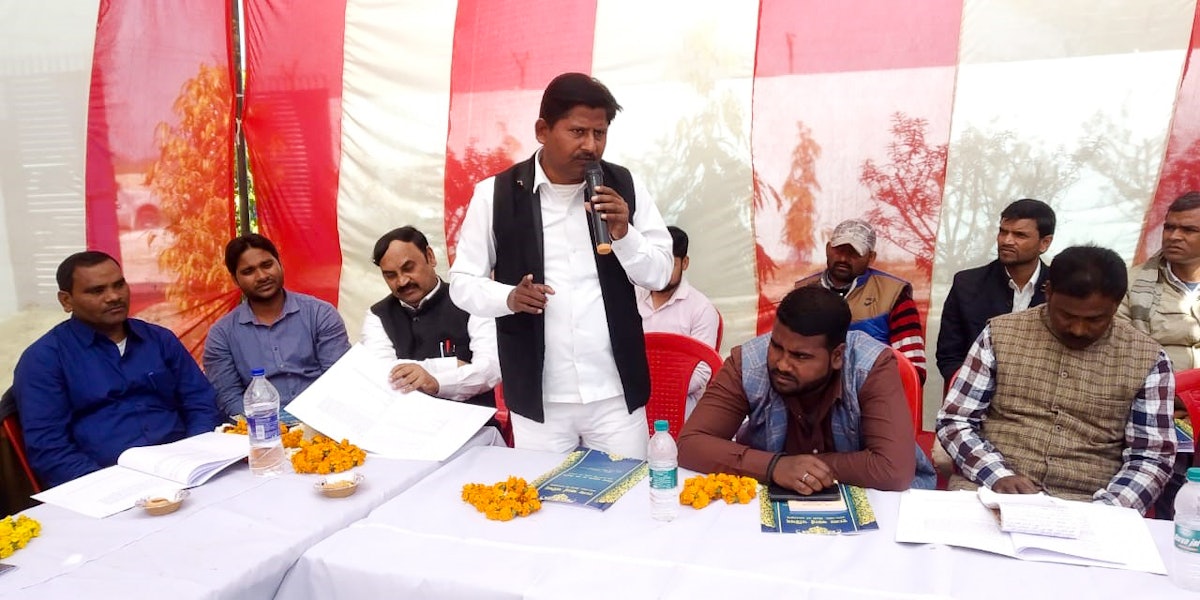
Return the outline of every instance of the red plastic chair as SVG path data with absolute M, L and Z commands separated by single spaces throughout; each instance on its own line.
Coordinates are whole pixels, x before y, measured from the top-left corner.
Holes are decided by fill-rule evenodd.
M 932 447 L 935 436 L 930 432 L 923 431 L 922 422 L 923 392 L 918 372 L 910 360 L 895 348 L 891 348 L 892 352 L 896 359 L 904 392 L 910 409 L 915 440 L 925 454 L 932 460 Z
M 915 433 L 920 433 L 922 429 L 922 388 L 917 370 L 908 358 L 895 348 L 891 348 L 892 352 L 896 359 L 900 373 L 902 384 L 912 415 L 913 429 Z
M 724 328 L 723 317 L 718 310 L 718 328 L 714 348 L 719 354 L 721 350 L 721 346 L 723 338 L 723 326 Z
M 699 363 L 705 362 L 710 368 L 714 377 L 723 363 L 720 355 L 711 346 L 687 336 L 669 333 L 654 332 L 645 334 L 646 351 L 650 372 L 650 398 L 646 407 L 647 425 L 652 435 L 654 420 L 663 419 L 669 421 L 669 434 L 677 438 L 684 420 L 688 389 L 692 374 Z
M 34 493 L 43 491 L 28 461 L 23 440 L 23 435 L 17 412 L 15 398 L 10 387 L 0 398 L 0 411 L 2 428 L 13 449 L 18 461 L 30 484 Z
M 1194 432 L 1197 425 L 1200 421 L 1200 368 L 1175 372 L 1176 394 L 1183 402 L 1187 410 Z M 1196 459 L 1200 452 L 1194 452 L 1192 456 L 1192 465 L 1198 464 Z
M 503 386 L 501 382 L 494 389 L 495 398 L 497 411 L 494 417 L 500 426 L 500 432 L 508 447 L 514 447 L 514 441 L 510 416 L 509 412 L 504 402 L 503 395 Z

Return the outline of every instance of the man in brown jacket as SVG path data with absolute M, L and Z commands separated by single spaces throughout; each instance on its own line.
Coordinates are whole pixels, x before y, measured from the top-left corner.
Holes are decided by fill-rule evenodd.
M 1179 197 L 1168 207 L 1163 226 L 1161 250 L 1144 263 L 1133 268 L 1129 274 L 1129 290 L 1116 315 L 1154 339 L 1166 350 L 1176 371 L 1200 367 L 1200 261 L 1200 192 L 1193 191 Z
M 915 445 L 912 423 L 893 350 L 860 331 L 848 331 L 852 311 L 838 294 L 820 287 L 801 287 L 790 292 L 780 303 L 772 331 L 734 348 L 679 434 L 679 465 L 699 472 L 724 472 L 753 477 L 808 495 L 839 482 L 885 490 L 933 487 L 937 480 L 927 456 Z

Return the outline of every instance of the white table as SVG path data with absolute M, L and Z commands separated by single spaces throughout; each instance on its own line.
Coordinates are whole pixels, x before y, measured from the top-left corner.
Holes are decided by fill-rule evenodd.
M 153 518 L 137 508 L 105 519 L 93 519 L 45 503 L 23 513 L 42 522 L 43 534 L 4 562 L 17 565 L 18 569 L 0 577 L 0 597 L 49 599 L 104 598 L 127 600 L 138 598 L 270 598 L 286 572 L 305 549 L 370 512 L 436 470 L 443 462 L 393 460 L 372 456 L 358 470 L 365 478 L 356 494 L 334 500 L 320 495 L 313 487 L 318 476 L 294 474 L 288 462 L 284 475 L 268 479 L 253 478 L 244 462 L 234 466 L 193 490 L 177 513 Z M 495 428 L 485 428 L 466 447 L 501 442 Z
M 497 448 L 474 448 L 375 511 L 365 519 L 309 548 L 287 575 L 277 597 L 289 599 L 314 599 L 392 597 L 482 599 L 487 598 L 827 598 L 841 600 L 860 598 L 1151 598 L 1188 597 L 1163 576 L 1108 569 L 1027 562 L 970 550 L 942 546 L 899 544 L 893 541 L 900 493 L 871 492 L 870 496 L 881 530 L 853 536 L 774 535 L 760 532 L 757 503 L 730 506 L 721 501 L 701 510 L 682 508 L 675 522 L 652 521 L 646 480 L 606 511 L 549 503 L 532 516 L 504 523 L 489 521 L 460 499 L 461 486 L 468 482 L 493 483 L 511 474 L 531 479 L 559 463 L 563 456 Z M 1150 522 L 1152 534 L 1169 560 L 1170 522 Z

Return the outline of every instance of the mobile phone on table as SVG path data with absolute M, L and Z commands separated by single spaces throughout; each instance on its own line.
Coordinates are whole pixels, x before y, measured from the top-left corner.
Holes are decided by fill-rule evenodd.
M 826 502 L 837 501 L 841 499 L 840 490 L 838 485 L 831 486 L 809 495 L 803 495 L 796 491 L 771 483 L 768 490 L 769 500 L 781 502 L 796 501 L 821 501 Z

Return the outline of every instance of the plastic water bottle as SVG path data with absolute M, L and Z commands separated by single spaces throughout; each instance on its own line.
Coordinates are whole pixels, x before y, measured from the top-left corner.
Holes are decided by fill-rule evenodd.
M 1174 558 L 1169 572 L 1171 581 L 1176 585 L 1187 590 L 1200 591 L 1200 468 L 1189 468 L 1186 473 L 1186 481 L 1177 494 L 1174 505 L 1175 510 L 1174 527 Z
M 676 443 L 668 431 L 669 427 L 667 420 L 656 420 L 654 424 L 655 433 L 649 441 L 648 456 L 650 479 L 650 491 L 653 519 L 668 521 L 672 520 L 677 516 L 679 509 L 678 474 L 678 452 Z
M 272 477 L 282 473 L 284 454 L 279 425 L 280 396 L 276 388 L 267 380 L 263 369 L 252 369 L 252 380 L 244 395 L 244 410 L 247 422 L 250 447 L 249 460 L 250 469 L 254 475 L 262 477 Z

